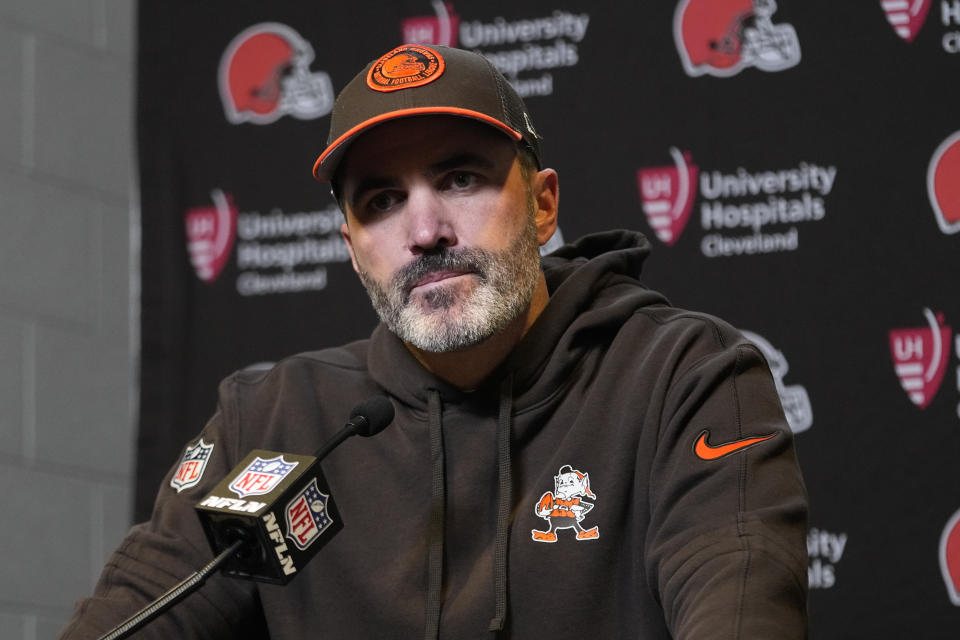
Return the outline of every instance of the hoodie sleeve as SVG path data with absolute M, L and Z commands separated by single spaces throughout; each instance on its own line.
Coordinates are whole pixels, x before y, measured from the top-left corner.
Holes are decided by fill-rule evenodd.
M 236 457 L 223 440 L 223 414 L 219 411 L 192 445 L 202 439 L 213 447 L 198 483 L 179 492 L 171 486 L 171 479 L 179 464 L 179 460 L 167 474 L 160 488 L 151 519 L 133 527 L 105 565 L 92 596 L 77 603 L 72 619 L 61 633 L 60 639 L 76 640 L 100 637 L 212 560 L 212 555 L 193 505 L 215 486 L 230 470 Z M 259 606 L 250 606 L 256 599 L 256 588 L 253 583 L 232 579 L 218 574 L 212 576 L 194 593 L 146 625 L 135 637 L 142 638 L 256 638 L 267 637 Z
M 651 471 L 651 527 L 647 541 L 647 570 L 655 593 L 659 594 L 668 626 L 675 638 L 806 638 L 807 559 L 805 546 L 806 494 L 793 449 L 792 435 L 786 422 L 772 376 L 760 351 L 730 330 L 715 327 L 712 336 L 721 346 L 703 354 L 671 383 L 662 410 L 658 448 Z

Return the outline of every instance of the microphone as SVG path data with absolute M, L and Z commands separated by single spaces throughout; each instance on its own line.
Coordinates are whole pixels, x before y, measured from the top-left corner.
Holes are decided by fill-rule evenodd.
M 320 467 L 320 461 L 352 434 L 367 437 L 380 433 L 394 418 L 394 407 L 385 396 L 374 396 L 355 406 L 346 424 L 311 456 L 260 450 L 252 450 L 195 508 L 208 541 L 215 555 L 241 540 L 240 549 L 224 562 L 222 570 L 225 575 L 282 585 L 290 582 L 299 570 L 344 526 Z
M 347 423 L 312 456 L 305 456 L 261 450 L 251 451 L 212 492 L 194 507 L 215 556 L 214 560 L 173 587 L 159 598 L 102 636 L 98 640 L 120 640 L 128 637 L 202 586 L 210 575 L 222 566 L 225 575 L 277 584 L 287 584 L 302 566 L 343 526 L 318 462 L 350 435 L 367 437 L 380 433 L 394 418 L 394 407 L 386 397 L 375 396 L 354 407 Z M 257 496 L 259 500 L 243 500 L 249 496 Z M 231 492 L 240 498 L 227 497 Z M 289 538 L 292 548 L 285 543 Z

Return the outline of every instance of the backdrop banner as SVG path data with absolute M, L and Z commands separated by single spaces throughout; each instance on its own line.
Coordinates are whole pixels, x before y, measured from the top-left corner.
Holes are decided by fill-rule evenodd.
M 215 411 L 217 382 L 236 369 L 272 363 L 287 355 L 364 338 L 376 321 L 339 234 L 341 215 L 327 188 L 311 178 L 312 164 L 323 147 L 335 93 L 368 61 L 404 42 L 448 44 L 484 53 L 524 96 L 542 136 L 544 158 L 562 177 L 560 224 L 565 239 L 608 228 L 641 229 L 655 246 L 643 279 L 678 306 L 714 313 L 745 331 L 769 359 L 796 441 L 812 504 L 808 541 L 812 638 L 957 637 L 960 616 L 960 294 L 960 166 L 960 0 L 884 0 L 845 3 L 826 0 L 678 0 L 630 4 L 577 0 L 447 2 L 424 0 L 337 3 L 140 1 L 138 134 L 142 211 L 142 364 L 136 517 L 147 518 L 161 478 Z

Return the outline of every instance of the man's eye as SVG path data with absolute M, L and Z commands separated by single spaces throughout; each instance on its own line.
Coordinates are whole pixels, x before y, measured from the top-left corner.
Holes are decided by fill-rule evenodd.
M 468 188 L 474 185 L 478 178 L 472 173 L 461 171 L 451 173 L 449 180 L 450 186 L 454 188 L 461 189 Z
M 367 203 L 367 208 L 372 211 L 377 212 L 381 212 L 389 210 L 396 202 L 396 198 L 389 192 L 381 192 L 370 198 Z

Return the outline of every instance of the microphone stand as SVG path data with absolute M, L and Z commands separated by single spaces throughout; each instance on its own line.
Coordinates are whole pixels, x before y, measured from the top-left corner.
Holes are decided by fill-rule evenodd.
M 226 560 L 240 549 L 244 541 L 239 539 L 225 549 L 209 563 L 198 571 L 192 574 L 169 590 L 153 603 L 132 616 L 105 635 L 101 636 L 98 640 L 118 640 L 128 637 L 134 632 L 189 595 L 205 583 L 206 579 Z

